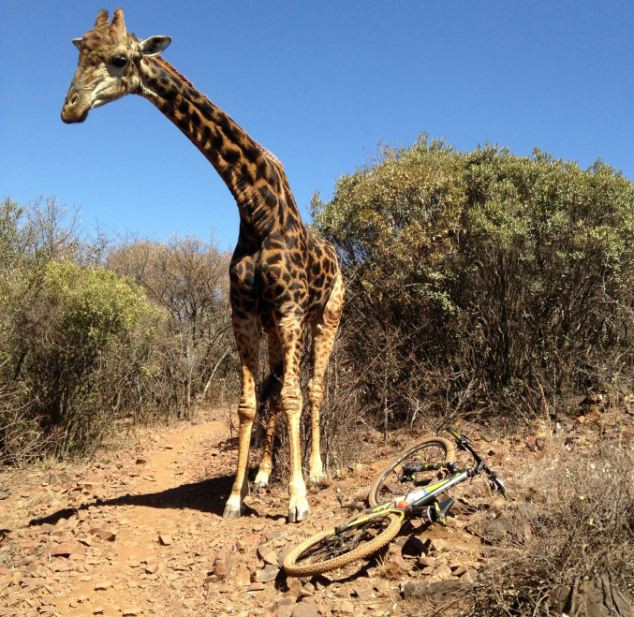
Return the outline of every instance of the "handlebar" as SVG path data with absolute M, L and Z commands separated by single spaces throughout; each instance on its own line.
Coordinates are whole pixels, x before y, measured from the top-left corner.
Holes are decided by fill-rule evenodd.
M 481 456 L 474 449 L 468 437 L 462 434 L 452 426 L 448 426 L 446 430 L 450 433 L 455 440 L 459 449 L 469 452 L 475 460 L 476 464 L 469 474 L 474 476 L 484 472 L 495 489 L 499 493 L 507 500 L 506 489 L 504 484 L 499 478 L 496 473 L 489 468 Z

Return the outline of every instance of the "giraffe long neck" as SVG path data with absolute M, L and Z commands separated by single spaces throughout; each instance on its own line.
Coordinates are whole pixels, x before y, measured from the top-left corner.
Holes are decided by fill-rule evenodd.
M 254 140 L 225 113 L 212 103 L 162 57 L 143 58 L 141 62 L 142 86 L 138 93 L 149 100 L 183 132 L 210 162 L 221 177 L 234 197 L 240 211 L 241 229 L 247 229 L 251 234 L 261 238 L 269 233 L 279 224 L 284 224 L 283 217 L 299 220 L 299 213 L 286 182 L 285 175 L 280 163 Z

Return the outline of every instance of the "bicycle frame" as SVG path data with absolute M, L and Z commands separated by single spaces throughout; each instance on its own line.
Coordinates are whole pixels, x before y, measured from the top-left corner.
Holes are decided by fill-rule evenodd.
M 498 491 L 506 498 L 505 487 L 494 472 L 490 470 L 482 458 L 471 445 L 469 439 L 450 426 L 446 429 L 455 439 L 459 449 L 468 451 L 476 462 L 472 469 L 458 469 L 453 461 L 441 464 L 424 464 L 415 471 L 435 470 L 446 469 L 450 471 L 450 475 L 430 485 L 418 488 L 405 495 L 401 495 L 389 502 L 372 507 L 346 521 L 335 528 L 336 533 L 340 533 L 355 526 L 360 525 L 374 518 L 379 514 L 395 514 L 403 520 L 408 516 L 415 516 L 424 512 L 426 508 L 436 503 L 439 496 L 455 486 L 483 472 L 487 475 Z M 432 520 L 431 516 L 427 517 Z

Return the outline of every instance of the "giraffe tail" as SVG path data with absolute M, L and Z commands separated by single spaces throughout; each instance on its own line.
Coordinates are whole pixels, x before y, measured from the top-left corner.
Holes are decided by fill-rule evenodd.
M 282 365 L 280 365 L 275 367 L 265 378 L 262 383 L 260 389 L 260 395 L 258 399 L 258 412 L 262 413 L 265 409 L 267 401 L 271 398 L 278 396 L 281 390 L 282 382 L 280 376 L 282 372 Z

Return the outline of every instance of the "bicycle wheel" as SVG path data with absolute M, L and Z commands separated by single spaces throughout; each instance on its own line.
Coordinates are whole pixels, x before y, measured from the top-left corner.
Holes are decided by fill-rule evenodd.
M 283 568 L 288 576 L 309 576 L 319 574 L 342 567 L 356 560 L 368 557 L 386 545 L 398 534 L 404 518 L 402 514 L 382 512 L 375 515 L 361 514 L 358 519 L 367 518 L 358 524 L 351 524 L 339 531 L 334 528 L 321 532 L 309 538 L 288 552 L 283 559 Z
M 370 507 L 391 501 L 400 495 L 406 494 L 418 487 L 430 483 L 438 478 L 443 465 L 448 462 L 454 462 L 456 456 L 454 443 L 441 437 L 432 436 L 426 438 L 402 454 L 384 469 L 370 488 L 369 499 Z M 422 469 L 414 473 L 404 473 L 406 467 L 417 467 Z

